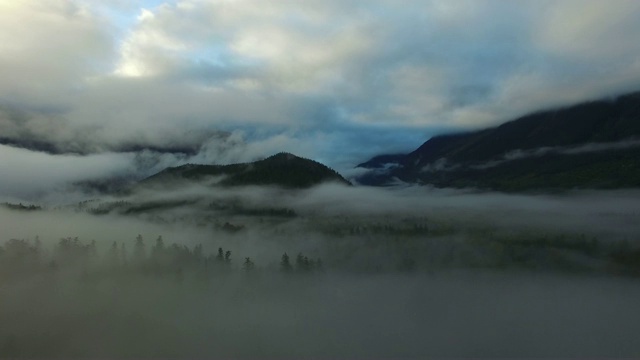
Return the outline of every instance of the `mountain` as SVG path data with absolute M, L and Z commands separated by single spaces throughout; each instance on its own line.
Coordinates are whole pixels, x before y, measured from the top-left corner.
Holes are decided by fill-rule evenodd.
M 473 187 L 507 191 L 517 191 L 537 189 L 604 188 L 640 187 L 640 91 L 610 100 L 592 101 L 561 109 L 539 112 L 513 120 L 496 127 L 471 132 L 436 136 L 430 139 L 413 152 L 403 155 L 381 155 L 357 166 L 371 170 L 357 179 L 359 183 L 369 185 L 384 185 L 400 181 L 412 183 L 429 184 L 439 187 Z
M 289 153 L 280 153 L 265 159 L 249 163 L 245 163 L 225 165 L 200 165 L 190 164 L 168 168 L 142 181 L 138 185 L 181 183 L 185 181 L 209 181 L 213 184 L 223 186 L 266 185 L 279 186 L 285 188 L 306 188 L 326 182 L 335 182 L 350 185 L 350 183 L 337 172 L 318 162 L 293 155 Z

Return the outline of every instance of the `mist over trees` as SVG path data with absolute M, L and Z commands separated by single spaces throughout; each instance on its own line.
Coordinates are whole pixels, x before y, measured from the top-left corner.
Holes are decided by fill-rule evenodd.
M 416 189 L 382 190 L 328 186 L 295 192 L 261 188 L 228 189 L 218 193 L 195 186 L 176 193 L 148 191 L 122 198 L 98 200 L 63 206 L 43 206 L 40 210 L 0 209 L 4 229 L 0 239 L 0 324 L 0 351 L 1 357 L 318 357 L 571 356 L 634 355 L 639 350 L 633 337 L 640 330 L 635 308 L 639 294 L 640 254 L 634 215 L 640 211 L 633 192 L 578 193 L 567 196 L 530 196 Z

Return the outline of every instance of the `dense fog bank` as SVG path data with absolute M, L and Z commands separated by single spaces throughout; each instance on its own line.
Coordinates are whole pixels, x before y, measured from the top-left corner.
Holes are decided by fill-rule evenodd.
M 640 319 L 635 311 L 640 289 L 636 281 L 520 273 L 515 274 L 455 272 L 430 275 L 323 276 L 318 278 L 295 278 L 272 274 L 253 278 L 244 276 L 214 279 L 206 283 L 194 281 L 177 282 L 135 277 L 120 281 L 77 282 L 70 279 L 34 278 L 27 282 L 3 284 L 0 317 L 4 325 L 0 331 L 0 348 L 4 356 L 44 357 L 57 356 L 88 356 L 217 357 L 238 356 L 261 357 L 339 357 L 508 356 L 635 357 L 640 353 L 635 336 L 640 329 Z
M 0 355 L 4 357 L 127 357 L 378 357 L 471 356 L 639 356 L 640 348 L 634 338 L 640 327 L 635 308 L 640 295 L 640 250 L 636 217 L 640 212 L 639 194 L 633 191 L 568 193 L 559 195 L 513 195 L 419 188 L 385 189 L 353 188 L 329 185 L 301 191 L 286 191 L 270 188 L 214 189 L 197 186 L 169 192 L 147 189 L 122 197 L 36 207 L 22 206 L 0 207 L 3 230 L 0 237 Z

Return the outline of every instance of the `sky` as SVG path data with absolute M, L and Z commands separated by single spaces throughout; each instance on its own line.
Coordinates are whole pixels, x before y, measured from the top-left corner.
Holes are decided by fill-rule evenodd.
M 22 196 L 73 182 L 116 176 L 142 177 L 181 163 L 230 163 L 255 160 L 283 151 L 314 159 L 343 172 L 377 154 L 409 152 L 434 135 L 491 126 L 537 110 L 559 107 L 589 100 L 640 90 L 640 2 L 633 0 L 360 0 L 255 1 L 241 0 L 19 0 L 0 0 L 0 196 Z

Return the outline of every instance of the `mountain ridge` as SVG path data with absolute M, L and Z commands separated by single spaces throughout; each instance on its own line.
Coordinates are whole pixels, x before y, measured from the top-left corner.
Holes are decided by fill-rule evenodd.
M 447 134 L 432 137 L 415 150 L 405 155 L 379 155 L 357 166 L 372 171 L 357 178 L 358 182 L 365 185 L 385 185 L 398 180 L 409 183 L 428 184 L 440 187 L 458 187 L 467 186 L 497 190 L 520 190 L 554 188 L 593 188 L 640 187 L 640 176 L 634 168 L 640 167 L 640 161 L 635 160 L 636 155 L 640 155 L 635 142 L 640 138 L 640 91 L 609 100 L 591 101 L 555 110 L 541 111 L 520 117 L 497 126 L 470 132 Z M 592 164 L 591 177 L 579 176 L 580 170 L 575 165 L 588 166 L 589 155 L 593 157 L 596 151 L 584 151 L 590 147 L 600 149 Z M 616 173 L 617 179 L 603 172 L 606 167 L 611 174 Z M 611 169 L 611 163 L 617 163 L 621 168 Z M 388 163 L 381 164 L 381 159 L 391 159 Z M 632 145 L 626 147 L 618 145 L 625 142 Z M 561 182 L 551 180 L 559 177 L 564 178 Z

